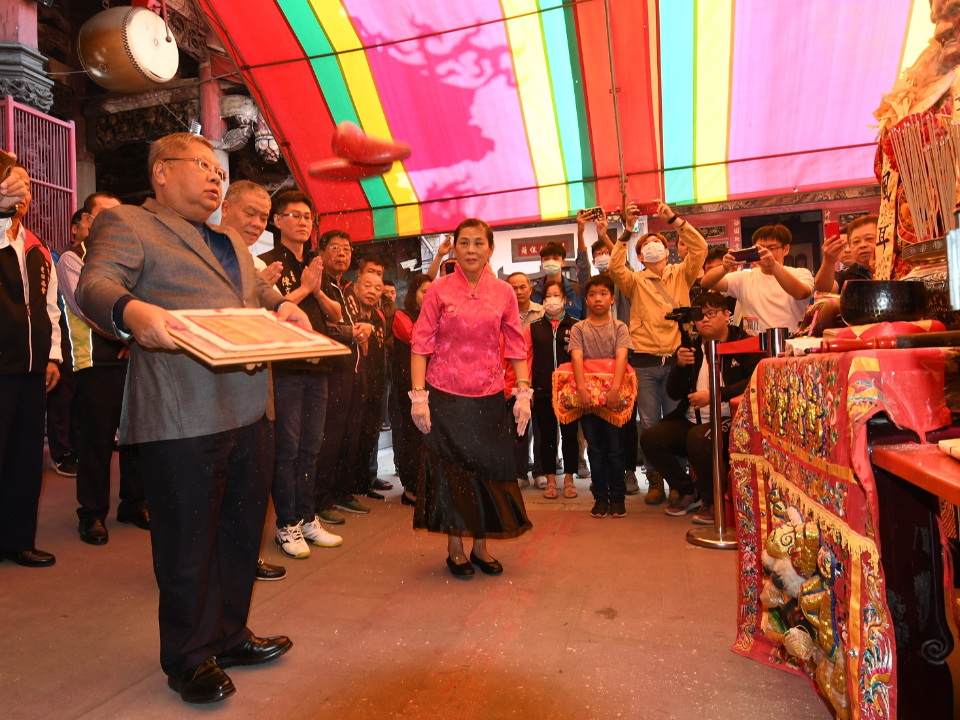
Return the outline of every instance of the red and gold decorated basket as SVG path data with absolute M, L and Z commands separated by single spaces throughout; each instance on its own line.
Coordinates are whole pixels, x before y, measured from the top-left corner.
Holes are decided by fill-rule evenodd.
M 620 389 L 620 403 L 616 410 L 611 410 L 605 406 L 605 399 L 614 379 L 615 359 L 584 360 L 585 378 L 592 401 L 591 407 L 580 408 L 577 383 L 575 381 L 571 363 L 564 363 L 555 370 L 552 376 L 553 393 L 552 391 L 553 406 L 556 416 L 561 423 L 569 423 L 579 418 L 585 413 L 590 412 L 619 427 L 631 420 L 632 411 L 637 395 L 637 379 L 633 368 L 628 364 Z

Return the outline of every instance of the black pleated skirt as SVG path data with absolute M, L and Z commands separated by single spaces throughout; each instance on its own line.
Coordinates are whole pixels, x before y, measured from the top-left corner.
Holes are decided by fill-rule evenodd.
M 512 435 L 515 424 L 510 416 L 502 393 L 476 398 L 454 395 L 429 387 L 432 431 L 423 436 L 424 449 L 418 480 L 417 502 L 414 514 L 414 528 L 463 537 L 505 539 L 518 537 L 531 528 L 516 477 Z

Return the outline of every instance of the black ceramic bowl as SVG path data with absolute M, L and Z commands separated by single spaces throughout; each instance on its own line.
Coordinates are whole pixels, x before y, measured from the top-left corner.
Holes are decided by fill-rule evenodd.
M 902 281 L 852 280 L 845 283 L 840 299 L 840 312 L 845 322 L 851 326 L 875 323 L 913 321 L 923 319 L 926 300 L 926 290 L 923 283 Z

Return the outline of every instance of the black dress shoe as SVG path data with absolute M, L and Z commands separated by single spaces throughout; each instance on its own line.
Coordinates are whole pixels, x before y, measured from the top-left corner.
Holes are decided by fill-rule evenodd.
M 16 553 L 4 552 L 0 552 L 0 559 L 9 560 L 26 567 L 45 567 L 55 565 L 55 556 L 51 554 L 34 548 Z
M 217 656 L 217 664 L 223 668 L 256 665 L 269 662 L 279 657 L 292 647 L 292 641 L 287 637 L 281 636 L 266 638 L 260 638 L 253 636 L 244 643 Z
M 117 521 L 123 523 L 133 524 L 137 527 L 146 530 L 150 530 L 150 519 L 148 511 L 144 506 L 131 512 L 117 513 Z
M 472 565 L 468 562 L 461 564 L 456 563 L 448 556 L 446 560 L 447 565 L 451 573 L 456 577 L 460 579 L 468 579 L 475 575 L 475 571 Z
M 393 484 L 385 481 L 379 478 L 374 478 L 371 483 L 371 489 L 379 491 L 389 491 L 393 489 Z
M 168 686 L 178 692 L 184 702 L 195 704 L 204 704 L 218 702 L 235 693 L 236 689 L 230 678 L 222 670 L 213 657 L 198 666 L 185 671 L 175 676 L 168 676 Z
M 405 492 L 401 494 L 401 498 L 400 500 L 402 505 L 410 506 L 415 507 L 416 505 L 416 498 L 410 498 Z
M 385 500 L 384 495 L 381 494 L 371 489 L 367 491 L 366 496 L 367 498 L 379 500 Z
M 484 561 L 480 559 L 471 551 L 470 558 L 470 562 L 480 568 L 481 571 L 489 575 L 498 575 L 503 573 L 503 566 L 498 560 L 494 559 L 489 562 Z
M 78 527 L 81 540 L 89 544 L 96 545 L 103 545 L 107 543 L 109 538 L 108 532 L 102 519 L 98 518 L 81 519 Z
M 265 563 L 262 558 L 259 558 L 255 576 L 257 580 L 268 581 L 277 581 L 285 578 L 287 570 L 283 567 Z

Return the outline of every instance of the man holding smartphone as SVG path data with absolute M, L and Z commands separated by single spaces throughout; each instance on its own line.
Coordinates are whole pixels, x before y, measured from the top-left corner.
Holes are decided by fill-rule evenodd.
M 792 268 L 784 266 L 783 259 L 789 252 L 792 236 L 790 230 L 782 224 L 764 226 L 757 230 L 752 237 L 753 246 L 759 250 L 758 268 L 752 270 L 740 268 L 746 262 L 730 252 L 725 255 L 722 264 L 706 273 L 701 280 L 701 286 L 706 289 L 713 289 L 739 300 L 744 317 L 758 317 L 760 333 L 769 328 L 785 327 L 791 332 L 797 330 L 814 291 L 814 279 L 810 271 L 804 268 Z
M 689 292 L 696 279 L 707 253 L 707 243 L 700 233 L 663 202 L 657 206 L 656 215 L 677 230 L 689 251 L 681 263 L 669 265 L 666 239 L 657 233 L 646 233 L 637 242 L 637 253 L 644 265 L 644 270 L 634 272 L 627 263 L 627 243 L 632 239 L 632 230 L 642 211 L 634 202 L 628 202 L 623 217 L 625 230 L 612 250 L 609 265 L 609 273 L 616 285 L 631 301 L 629 328 L 634 351 L 629 360 L 637 372 L 638 388 L 637 404 L 641 420 L 641 432 L 661 421 L 664 416 L 675 409 L 677 402 L 669 397 L 666 386 L 671 367 L 670 360 L 680 344 L 680 331 L 677 323 L 664 317 L 678 307 L 690 304 Z M 662 476 L 645 461 L 649 486 L 645 500 L 646 504 L 659 505 L 666 500 Z
M 840 293 L 845 283 L 850 280 L 873 280 L 872 269 L 874 262 L 877 239 L 877 228 L 878 218 L 874 214 L 854 219 L 846 228 L 845 233 L 826 239 L 823 246 L 823 261 L 816 277 L 816 291 Z M 849 250 L 854 261 L 850 264 L 837 272 L 836 265 L 845 250 Z

